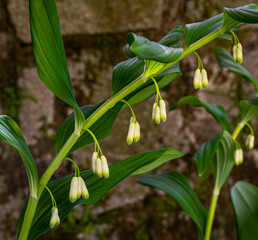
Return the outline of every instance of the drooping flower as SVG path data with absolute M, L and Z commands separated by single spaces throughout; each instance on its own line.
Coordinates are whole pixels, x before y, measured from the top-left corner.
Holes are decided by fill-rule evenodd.
M 77 199 L 78 193 L 78 178 L 75 176 L 74 178 L 73 176 L 70 186 L 69 198 L 70 202 L 74 203 Z
M 130 121 L 130 122 L 127 138 L 127 144 L 130 145 L 133 143 L 135 130 L 135 123 L 132 121 Z
M 109 169 L 106 157 L 103 155 L 102 154 L 101 159 L 102 174 L 104 177 L 104 178 L 108 178 L 109 176 Z
M 194 76 L 194 78 L 193 85 L 195 89 L 201 88 L 200 89 L 202 88 L 202 84 L 201 77 L 200 69 L 198 69 L 200 68 L 196 69 Z
M 206 70 L 203 68 L 201 71 L 201 76 L 202 86 L 203 88 L 207 88 L 209 85 L 207 74 Z
M 134 142 L 138 142 L 140 139 L 140 126 L 138 122 L 135 123 L 134 136 Z
M 50 225 L 50 228 L 52 228 L 58 225 L 59 225 L 60 221 L 59 214 L 58 216 L 58 211 L 57 207 L 53 206 L 51 211 L 52 213 L 49 225 Z
M 81 188 L 81 193 L 82 193 L 81 195 L 84 199 L 88 199 L 89 197 L 89 193 L 85 183 L 83 179 L 81 178 L 83 177 L 79 177 L 80 186 Z
M 242 149 L 236 149 L 234 153 L 234 156 L 235 164 L 238 165 L 243 163 L 243 153 Z
M 92 159 L 92 168 L 94 175 L 96 171 L 96 160 L 98 157 L 98 153 L 97 152 L 93 152 Z
M 101 161 L 99 157 L 96 159 L 96 175 L 101 178 L 102 176 L 102 170 Z
M 255 139 L 254 135 L 250 135 L 252 134 L 248 135 L 247 139 L 246 140 L 246 147 L 250 149 L 253 149 L 254 145 L 254 141 Z
M 167 120 L 166 107 L 165 101 L 161 99 L 159 102 L 160 110 L 160 117 L 163 123 L 164 122 Z

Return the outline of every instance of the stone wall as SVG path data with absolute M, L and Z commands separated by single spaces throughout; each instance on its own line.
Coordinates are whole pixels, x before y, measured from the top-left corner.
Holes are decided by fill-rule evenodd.
M 253 2 L 244 0 L 235 1 L 173 0 L 133 0 L 129 1 L 119 0 L 57 0 L 57 3 L 71 78 L 77 99 L 80 105 L 95 104 L 109 97 L 111 93 L 112 67 L 125 58 L 122 51 L 127 33 L 131 31 L 157 41 L 178 24 L 184 24 L 204 20 L 221 12 L 224 6 L 235 7 Z M 57 128 L 71 111 L 69 107 L 51 93 L 38 78 L 31 44 L 28 19 L 28 0 L 0 0 L 0 113 L 12 116 L 19 124 L 36 161 L 41 175 L 55 155 L 53 141 Z M 89 240 L 104 239 L 124 239 L 133 240 L 152 239 L 156 240 L 197 239 L 197 230 L 194 224 L 171 199 L 159 191 L 140 186 L 136 183 L 137 177 L 131 177 L 126 179 L 94 206 L 80 206 L 57 228 L 39 239 L 85 239 Z M 130 115 L 128 109 L 122 110 L 117 119 L 111 136 L 100 142 L 102 148 L 111 164 L 131 155 L 149 150 L 172 146 L 182 151 L 185 157 L 163 165 L 153 172 L 162 172 L 176 169 L 191 178 L 191 183 L 195 184 L 198 178 L 192 159 L 193 155 L 200 144 L 219 133 L 221 129 L 215 121 L 202 109 L 183 107 L 169 113 L 167 122 L 155 127 L 150 118 L 154 97 L 145 102 L 135 106 L 135 112 L 142 129 L 142 137 L 139 143 L 129 146 L 125 143 Z M 233 74 L 226 71 L 220 71 L 213 54 L 214 48 L 222 45 L 230 50 L 232 46 L 229 42 L 218 40 L 198 51 L 209 74 L 210 86 L 207 90 L 195 91 L 192 85 L 193 75 L 197 65 L 196 58 L 192 55 L 183 60 L 181 66 L 183 76 L 175 80 L 161 93 L 168 105 L 185 95 L 193 94 L 208 102 L 222 104 L 233 120 L 238 114 L 236 104 L 238 99 L 246 96 L 243 91 L 247 91 L 250 97 L 254 96 L 252 88 Z M 0 143 L 0 239 L 9 240 L 15 239 L 16 222 L 28 194 L 26 174 L 19 156 L 7 145 Z M 216 233 L 222 223 L 223 226 L 218 239 L 229 240 L 236 240 L 229 191 L 234 182 L 240 179 L 257 184 L 257 150 L 247 151 L 245 158 L 245 163 L 240 167 L 235 168 L 228 181 L 223 188 L 214 225 Z M 258 80 L 258 62 L 253 60 L 257 58 L 258 41 L 257 26 L 247 25 L 238 32 L 244 49 L 244 65 Z M 212 175 L 198 181 L 196 189 L 204 205 L 208 208 L 212 185 Z M 82 170 L 90 167 L 90 158 L 93 148 L 91 144 L 73 154 L 73 158 L 79 165 Z M 53 179 L 73 172 L 72 166 L 64 162 L 54 175 Z M 253 121 L 253 125 L 257 135 L 257 122 Z

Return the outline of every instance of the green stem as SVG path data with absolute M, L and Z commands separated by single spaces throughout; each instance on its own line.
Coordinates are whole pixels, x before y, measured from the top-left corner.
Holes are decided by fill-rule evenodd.
M 19 238 L 19 240 L 26 240 L 29 233 L 30 228 L 36 209 L 37 204 L 43 190 L 46 185 L 55 171 L 59 166 L 63 160 L 65 158 L 80 136 L 80 131 L 82 128 L 77 126 L 76 131 L 70 137 L 46 170 L 40 180 L 38 187 L 38 197 L 29 200 L 28 204 L 24 218 L 24 221 Z M 145 83 L 148 78 L 143 74 L 128 85 L 108 100 L 92 114 L 87 118 L 83 127 L 85 129 L 89 129 L 97 120 L 117 103 L 129 94 Z M 164 71 L 187 56 L 188 55 L 223 34 L 227 29 L 225 28 L 219 28 L 213 32 L 196 42 L 189 46 L 185 48 L 183 53 L 180 58 L 173 62 L 165 65 L 156 75 Z
M 33 218 L 35 213 L 39 198 L 34 198 L 30 197 L 28 203 L 27 208 L 25 213 L 23 222 L 21 230 L 19 237 L 19 240 L 27 240 L 27 237 L 29 233 Z
M 205 234 L 204 240 L 209 240 L 210 238 L 211 231 L 213 223 L 214 216 L 216 208 L 218 198 L 219 194 L 219 189 L 215 187 L 213 193 L 210 206 L 208 217 L 206 225 Z
M 235 130 L 232 135 L 233 140 L 236 140 L 237 137 L 245 125 L 247 123 L 243 122 L 239 122 Z
M 133 117 L 135 120 L 136 118 L 135 114 L 131 106 L 128 102 L 123 99 L 120 101 L 124 102 L 130 109 Z
M 152 76 L 151 78 L 154 83 L 156 90 L 157 94 L 156 101 L 158 103 L 157 99 L 158 101 L 158 97 L 159 97 L 161 101 L 162 99 L 159 89 L 158 85 L 156 81 Z
M 103 155 L 103 154 L 97 139 L 91 130 L 87 129 L 84 128 L 85 131 L 89 132 L 93 139 L 95 143 L 96 145 L 97 143 L 98 151 L 100 151 L 102 157 Z

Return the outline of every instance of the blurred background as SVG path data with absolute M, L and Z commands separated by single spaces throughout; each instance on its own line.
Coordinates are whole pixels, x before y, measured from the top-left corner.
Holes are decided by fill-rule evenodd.
M 223 12 L 223 6 L 236 7 L 258 1 L 240 0 L 125 0 L 57 0 L 58 8 L 71 79 L 79 105 L 95 104 L 111 96 L 112 69 L 116 64 L 125 59 L 122 49 L 126 43 L 126 34 L 131 31 L 156 41 L 177 25 L 201 21 Z M 72 109 L 53 95 L 38 78 L 31 44 L 28 14 L 28 0 L 0 0 L 0 113 L 9 115 L 17 121 L 35 158 L 41 175 L 55 155 L 53 144 L 56 130 Z M 52 240 L 56 239 L 119 240 L 191 240 L 197 239 L 197 227 L 175 202 L 163 192 L 144 187 L 136 183 L 137 177 L 129 177 L 104 196 L 98 204 L 89 206 L 80 206 L 73 210 L 69 217 L 57 227 L 39 238 Z M 176 147 L 184 153 L 184 157 L 165 164 L 153 172 L 161 172 L 178 170 L 189 178 L 204 206 L 208 209 L 213 183 L 211 174 L 199 179 L 192 158 L 195 152 L 202 143 L 218 134 L 221 130 L 219 125 L 202 109 L 185 106 L 170 112 L 166 123 L 157 126 L 150 120 L 154 97 L 134 107 L 136 115 L 142 129 L 140 142 L 131 146 L 125 144 L 131 111 L 123 109 L 116 120 L 112 135 L 99 143 L 110 164 L 138 153 L 164 147 Z M 180 63 L 183 76 L 173 81 L 161 94 L 169 106 L 181 97 L 187 95 L 196 95 L 205 101 L 223 105 L 234 123 L 238 114 L 238 99 L 255 97 L 255 93 L 252 86 L 231 72 L 221 71 L 214 56 L 214 49 L 222 45 L 230 52 L 233 44 L 224 40 L 216 40 L 198 51 L 209 76 L 210 84 L 209 88 L 201 91 L 195 91 L 192 85 L 194 72 L 197 67 L 197 58 L 192 54 Z M 0 142 L 0 240 L 15 240 L 16 225 L 21 210 L 29 194 L 27 178 L 21 159 L 9 146 Z M 213 235 L 214 239 L 235 240 L 236 235 L 230 197 L 230 188 L 237 180 L 244 180 L 257 185 L 258 150 L 256 141 L 255 150 L 245 151 L 244 164 L 235 168 L 221 192 L 216 213 Z M 258 80 L 258 25 L 245 25 L 237 33 L 243 46 L 244 58 L 244 65 Z M 94 146 L 90 145 L 76 152 L 72 156 L 82 170 L 90 168 L 90 159 Z M 68 162 L 63 162 L 52 179 L 73 173 L 73 166 Z M 258 137 L 258 121 L 252 121 L 255 133 Z

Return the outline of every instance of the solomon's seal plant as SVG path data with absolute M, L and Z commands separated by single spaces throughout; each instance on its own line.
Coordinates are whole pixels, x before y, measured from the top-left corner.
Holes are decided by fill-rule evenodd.
M 235 33 L 244 23 L 258 23 L 258 6 L 254 4 L 246 5 L 235 9 L 225 8 L 223 13 L 200 23 L 187 24 L 185 28 L 177 26 L 158 42 L 154 42 L 133 33 L 128 34 L 124 53 L 129 59 L 120 63 L 113 68 L 112 96 L 96 105 L 91 105 L 79 107 L 75 98 L 69 74 L 55 0 L 29 0 L 29 7 L 32 44 L 39 77 L 48 89 L 74 109 L 74 113 L 67 117 L 56 133 L 55 144 L 56 156 L 39 179 L 37 167 L 20 129 L 13 119 L 7 116 L 0 116 L 0 138 L 15 148 L 21 156 L 27 172 L 30 189 L 30 196 L 21 214 L 17 229 L 17 240 L 33 240 L 57 225 L 66 217 L 73 207 L 79 204 L 94 204 L 113 187 L 127 176 L 140 174 L 150 171 L 165 162 L 183 156 L 181 152 L 173 148 L 165 148 L 135 155 L 109 166 L 106 158 L 102 152 L 98 141 L 110 135 L 112 131 L 112 126 L 121 108 L 130 107 L 132 114 L 129 125 L 128 135 L 126 140 L 129 145 L 140 140 L 140 126 L 133 111 L 132 106 L 147 99 L 156 94 L 156 99 L 153 105 L 152 114 L 152 119 L 156 124 L 167 121 L 165 101 L 161 97 L 160 90 L 181 74 L 178 63 L 191 53 L 196 54 L 198 61 L 198 67 L 194 76 L 194 87 L 200 89 L 208 87 L 208 78 L 200 58 L 196 51 L 203 46 L 218 38 L 233 41 L 233 57 L 222 49 L 216 50 L 216 57 L 221 59 L 220 64 L 240 74 L 254 84 L 257 93 L 258 86 L 256 80 L 239 64 L 243 61 L 242 47 Z M 198 98 L 191 96 L 179 100 L 172 108 L 187 103 L 193 106 L 202 106 L 221 124 L 223 131 L 217 136 L 202 145 L 194 156 L 194 160 L 197 165 L 199 175 L 203 175 L 211 165 L 215 181 L 209 214 L 202 205 L 186 179 L 182 174 L 175 172 L 156 175 L 148 175 L 139 179 L 140 183 L 162 189 L 175 198 L 198 226 L 200 239 L 209 239 L 217 200 L 221 189 L 235 163 L 239 164 L 243 162 L 243 155 L 241 145 L 237 140 L 237 136 L 245 126 L 250 127 L 248 122 L 253 118 L 258 116 L 258 99 L 243 100 L 240 104 L 241 110 L 240 121 L 232 134 L 229 119 L 222 106 L 201 102 Z M 235 212 L 239 239 L 255 239 L 258 235 L 255 220 L 257 220 L 257 187 L 243 182 L 239 182 L 232 188 L 232 200 Z M 92 170 L 81 171 L 73 160 L 68 157 L 72 152 L 92 143 L 96 144 L 92 156 Z M 50 182 L 52 175 L 65 159 L 73 163 L 75 167 L 75 173 Z M 251 149 L 254 144 L 254 134 L 252 130 L 246 141 L 246 145 Z M 241 191 L 254 204 L 250 206 L 240 196 Z M 184 47 L 180 46 L 184 36 Z

